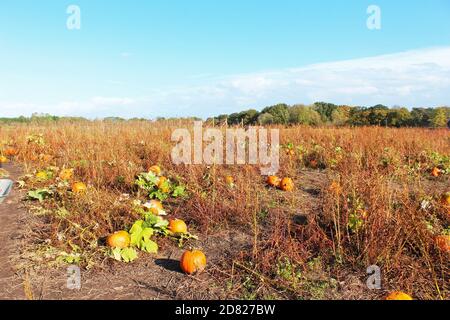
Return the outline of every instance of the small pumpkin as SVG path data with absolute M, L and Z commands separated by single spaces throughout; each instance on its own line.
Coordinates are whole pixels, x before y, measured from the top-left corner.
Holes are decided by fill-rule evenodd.
M 442 251 L 446 253 L 450 253 L 450 235 L 440 235 L 436 237 L 435 241 L 438 248 Z
M 187 226 L 185 222 L 183 220 L 179 219 L 171 219 L 169 222 L 169 227 L 168 227 L 171 232 L 177 234 L 183 234 L 187 233 Z
M 184 252 L 180 260 L 180 266 L 183 272 L 189 274 L 193 274 L 202 272 L 206 267 L 206 263 L 207 263 L 205 254 L 201 251 L 199 250 L 195 250 L 189 251 L 189 250 Z
M 284 191 L 292 191 L 294 188 L 294 184 L 292 179 L 290 178 L 283 178 L 281 181 L 280 185 L 280 189 Z
M 267 184 L 270 186 L 275 187 L 279 187 L 281 182 L 281 179 L 279 177 L 275 176 L 268 176 L 267 180 Z
M 120 249 L 126 248 L 130 245 L 131 239 L 130 234 L 126 231 L 118 231 L 108 236 L 106 241 L 108 246 L 112 248 L 122 248 Z
M 155 215 L 160 215 L 160 213 L 164 212 L 163 206 L 161 202 L 157 200 L 150 200 L 150 202 L 146 203 L 144 206 L 149 209 L 149 211 Z
M 310 160 L 309 164 L 311 168 L 315 169 L 318 168 L 318 161 L 314 159 L 312 160 Z
M 442 205 L 443 205 L 450 208 L 450 192 L 446 192 L 448 193 L 444 193 L 441 197 L 441 201 Z
M 413 298 L 409 295 L 401 291 L 392 291 L 386 298 L 386 300 L 413 300 Z
M 50 155 L 46 154 L 40 154 L 39 157 L 40 161 L 44 162 L 45 163 L 51 162 L 50 161 L 54 158 Z
M 40 171 L 35 174 L 37 175 L 35 175 L 38 180 L 47 180 L 49 177 L 47 172 L 45 171 Z
M 11 147 L 4 150 L 4 155 L 10 157 L 16 156 L 18 153 L 19 152 L 15 149 Z
M 158 165 L 154 165 L 149 168 L 149 172 L 153 172 L 154 174 L 158 176 L 160 175 L 162 171 L 160 167 Z
M 74 170 L 72 169 L 65 169 L 60 172 L 59 177 L 62 181 L 63 180 L 67 181 L 72 179 L 73 178 L 73 174 Z
M 440 169 L 436 167 L 435 166 L 432 170 L 431 175 L 434 177 L 438 177 L 440 174 Z
M 329 189 L 329 191 L 333 192 L 337 194 L 339 194 L 340 193 L 342 188 L 341 187 L 339 183 L 340 182 L 334 181 L 330 184 Z
M 163 176 L 159 178 L 158 185 L 158 189 L 159 189 L 164 193 L 169 193 L 170 189 L 169 185 L 168 184 L 168 179 L 165 177 Z
M 8 162 L 9 161 L 8 158 L 7 158 L 4 156 L 0 156 L 0 164 L 3 164 Z
M 72 192 L 78 194 L 83 193 L 87 191 L 87 186 L 82 182 L 76 182 L 72 184 Z
M 226 176 L 225 179 L 226 184 L 230 186 L 233 186 L 234 184 L 234 178 L 231 176 Z

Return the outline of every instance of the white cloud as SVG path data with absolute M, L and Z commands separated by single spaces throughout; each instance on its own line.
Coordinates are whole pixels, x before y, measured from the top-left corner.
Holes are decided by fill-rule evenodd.
M 304 67 L 222 77 L 209 77 L 200 85 L 187 85 L 179 87 L 153 89 L 138 97 L 106 97 L 100 96 L 82 101 L 63 102 L 50 106 L 37 106 L 32 103 L 23 102 L 10 104 L 0 103 L 0 115 L 8 115 L 27 114 L 34 112 L 47 112 L 55 114 L 63 114 L 82 115 L 91 117 L 112 115 L 125 117 L 146 116 L 144 117 L 197 115 L 203 117 L 242 110 L 244 108 L 259 108 L 279 102 L 294 103 L 312 103 L 316 101 L 327 101 L 339 104 L 364 105 L 374 105 L 380 103 L 388 105 L 419 106 L 436 106 L 450 104 L 450 47 L 440 47 L 399 53 L 366 58 L 309 65 Z

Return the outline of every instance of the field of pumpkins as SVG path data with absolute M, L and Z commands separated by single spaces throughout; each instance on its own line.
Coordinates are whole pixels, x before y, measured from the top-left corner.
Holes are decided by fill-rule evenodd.
M 226 298 L 265 299 L 375 299 L 398 300 L 449 298 L 450 216 L 450 141 L 446 130 L 366 128 L 317 128 L 293 127 L 280 129 L 283 142 L 278 173 L 262 177 L 258 165 L 174 165 L 170 158 L 170 134 L 174 127 L 168 124 L 151 124 L 136 122 L 109 124 L 92 122 L 84 125 L 72 124 L 9 126 L 0 128 L 0 178 L 8 178 L 8 167 L 20 167 L 21 175 L 15 179 L 15 188 L 22 194 L 21 203 L 38 226 L 27 250 L 46 249 L 45 261 L 55 260 L 62 264 L 76 264 L 84 270 L 100 268 L 106 263 L 116 270 L 131 268 L 142 259 L 148 264 L 171 248 L 177 248 L 177 272 L 187 279 L 202 273 L 202 280 L 217 287 L 217 295 Z M 378 265 L 383 273 L 383 288 L 377 291 L 348 289 L 352 280 L 365 284 L 367 266 Z

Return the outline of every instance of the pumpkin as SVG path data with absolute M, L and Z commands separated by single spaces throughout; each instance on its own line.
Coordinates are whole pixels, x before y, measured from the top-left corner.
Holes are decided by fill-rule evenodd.
M 450 208 L 450 192 L 446 192 L 448 193 L 444 193 L 441 198 L 441 203 L 445 206 Z
M 166 177 L 163 176 L 159 178 L 158 185 L 158 189 L 159 189 L 164 193 L 168 193 L 170 190 L 168 183 L 167 184 L 168 180 Z
M 159 166 L 155 165 L 153 167 L 152 165 L 149 169 L 149 172 L 153 172 L 155 175 L 159 176 L 161 173 L 161 168 Z
M 440 174 L 440 169 L 436 167 L 435 166 L 432 170 L 431 175 L 434 177 L 438 177 Z
M 294 184 L 291 178 L 283 178 L 281 181 L 280 185 L 280 189 L 284 191 L 292 191 L 294 188 Z
M 72 169 L 65 169 L 60 172 L 59 177 L 62 180 L 71 180 L 73 178 L 73 174 L 74 170 Z
M 40 171 L 36 173 L 36 178 L 39 180 L 47 180 L 49 178 L 47 172 L 43 171 Z
M 309 164 L 311 168 L 316 169 L 318 166 L 318 161 L 314 159 L 312 160 L 310 160 Z
M 154 214 L 155 215 L 160 215 L 161 212 L 164 212 L 163 206 L 161 202 L 157 200 L 151 200 L 151 201 L 145 204 L 144 206 L 150 210 L 150 212 Z
M 267 179 L 267 184 L 270 186 L 275 187 L 279 187 L 281 182 L 281 179 L 276 176 L 269 176 Z
M 409 295 L 401 291 L 392 291 L 386 298 L 386 300 L 413 300 L 413 298 Z
M 86 192 L 87 188 L 87 187 L 84 183 L 80 182 L 76 182 L 72 184 L 72 192 L 75 193 L 82 193 Z
M 118 231 L 108 236 L 106 241 L 108 246 L 112 248 L 122 248 L 120 249 L 126 248 L 130 245 L 131 239 L 131 238 L 128 232 L 124 231 Z
M 448 253 L 450 253 L 450 235 L 439 235 L 441 236 L 437 236 L 435 240 L 437 247 L 442 251 Z
M 199 273 L 203 271 L 206 267 L 206 257 L 204 253 L 202 251 L 198 250 L 193 250 L 191 251 L 185 251 L 182 256 L 180 260 L 180 265 L 181 269 L 184 273 L 191 274 Z
M 15 149 L 11 147 L 4 150 L 4 155 L 6 156 L 13 157 L 11 156 L 16 156 L 18 153 L 19 152 Z
M 225 179 L 226 184 L 230 185 L 228 186 L 233 186 L 234 184 L 234 178 L 231 176 L 226 176 Z
M 187 233 L 187 227 L 186 223 L 182 220 L 178 219 L 173 219 L 169 221 L 169 227 L 168 227 L 170 231 L 176 234 L 183 234 Z
M 7 163 L 8 161 L 8 159 L 4 156 L 0 156 L 0 164 Z

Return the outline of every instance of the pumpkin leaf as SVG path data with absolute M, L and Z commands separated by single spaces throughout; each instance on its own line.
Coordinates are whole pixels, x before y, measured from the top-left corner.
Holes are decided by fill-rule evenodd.
M 136 250 L 133 248 L 123 248 L 125 249 L 121 249 L 121 258 L 122 258 L 124 262 L 131 262 L 136 259 L 138 255 L 137 254 Z

